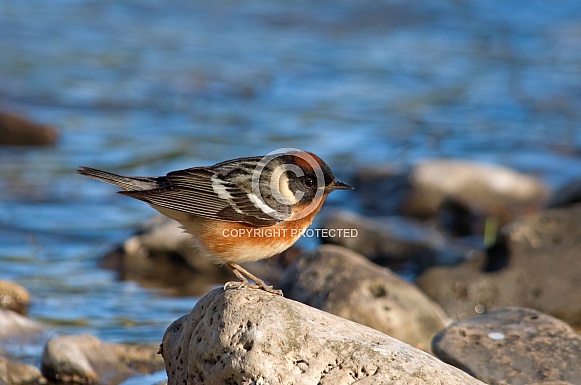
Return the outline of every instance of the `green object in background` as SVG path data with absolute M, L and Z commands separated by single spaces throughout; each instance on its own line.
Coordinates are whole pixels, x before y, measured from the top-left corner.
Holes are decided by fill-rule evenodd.
M 485 221 L 484 234 L 484 239 L 483 243 L 485 248 L 489 247 L 495 244 L 497 239 L 498 225 L 498 218 L 494 216 L 488 216 Z

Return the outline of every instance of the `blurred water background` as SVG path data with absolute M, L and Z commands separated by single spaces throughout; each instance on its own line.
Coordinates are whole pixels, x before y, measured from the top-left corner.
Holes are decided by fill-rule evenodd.
M 367 164 L 407 165 L 431 157 L 460 158 L 505 165 L 540 177 L 553 188 L 581 175 L 581 3 L 577 0 L 402 1 L 336 0 L 277 2 L 253 0 L 203 2 L 146 0 L 134 1 L 29 0 L 0 2 L 0 107 L 58 127 L 61 136 L 57 146 L 45 148 L 0 148 L 0 279 L 15 280 L 34 294 L 30 317 L 48 324 L 58 333 L 91 333 L 109 342 L 159 342 L 167 324 L 191 309 L 196 298 L 176 298 L 115 279 L 115 273 L 99 268 L 97 259 L 155 213 L 147 205 L 114 194 L 115 188 L 74 175 L 79 164 L 135 175 L 165 174 L 169 170 L 213 163 L 233 157 L 259 155 L 281 147 L 295 147 L 317 152 L 341 175 Z

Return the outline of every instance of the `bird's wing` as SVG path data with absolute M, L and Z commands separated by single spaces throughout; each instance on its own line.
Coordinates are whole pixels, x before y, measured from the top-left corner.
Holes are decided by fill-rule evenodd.
M 163 187 L 146 190 L 123 191 L 119 193 L 165 208 L 212 219 L 246 223 L 256 226 L 269 226 L 275 224 L 284 218 L 272 216 L 274 211 L 258 197 L 239 188 L 236 184 L 223 180 L 209 167 L 196 167 L 168 173 L 165 179 L 168 183 Z

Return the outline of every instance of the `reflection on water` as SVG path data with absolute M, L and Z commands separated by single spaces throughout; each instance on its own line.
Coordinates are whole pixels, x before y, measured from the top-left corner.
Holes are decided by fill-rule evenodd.
M 61 128 L 61 142 L 53 149 L 0 149 L 0 278 L 17 280 L 34 294 L 31 316 L 52 325 L 60 333 L 91 333 L 109 341 L 158 342 L 167 324 L 191 308 L 195 298 L 170 298 L 127 282 L 116 282 L 113 273 L 98 269 L 96 259 L 154 213 L 147 206 L 115 195 L 112 188 L 74 175 L 75 166 L 88 165 L 129 174 L 155 174 L 240 156 L 259 155 L 283 146 L 310 149 L 325 158 L 339 176 L 363 164 L 389 162 L 405 165 L 426 157 L 458 157 L 499 163 L 537 174 L 553 186 L 578 176 L 581 110 L 581 3 L 575 0 L 554 2 L 484 1 L 399 2 L 395 1 L 316 1 L 305 3 L 268 2 L 263 0 L 198 4 L 176 0 L 169 6 L 159 1 L 43 1 L 0 3 L 0 105 Z

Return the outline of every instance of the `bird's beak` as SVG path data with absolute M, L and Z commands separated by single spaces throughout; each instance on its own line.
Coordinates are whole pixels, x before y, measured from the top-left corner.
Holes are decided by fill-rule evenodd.
M 326 190 L 330 191 L 339 190 L 353 190 L 355 189 L 351 186 L 345 183 L 339 181 L 335 179 L 327 186 Z

